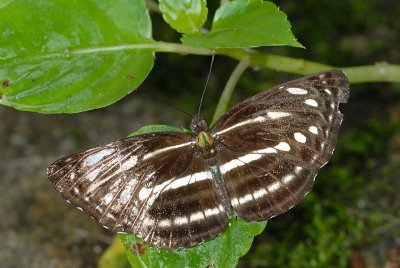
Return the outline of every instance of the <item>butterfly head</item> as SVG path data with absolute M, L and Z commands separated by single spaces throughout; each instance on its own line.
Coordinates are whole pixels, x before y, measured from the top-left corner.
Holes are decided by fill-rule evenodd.
M 192 120 L 190 124 L 190 129 L 194 132 L 192 133 L 196 134 L 196 135 L 202 131 L 206 131 L 208 130 L 208 126 L 206 121 L 200 117 L 199 116 L 195 116 Z
M 216 152 L 213 143 L 213 139 L 208 132 L 208 126 L 205 120 L 199 117 L 200 116 L 195 116 L 192 120 L 190 126 L 190 127 L 193 132 L 194 133 L 197 144 L 201 150 L 204 159 L 212 159 L 215 155 Z

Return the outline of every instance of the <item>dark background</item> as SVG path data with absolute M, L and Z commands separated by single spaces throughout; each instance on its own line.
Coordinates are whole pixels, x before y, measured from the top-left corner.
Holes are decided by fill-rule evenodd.
M 165 124 L 188 127 L 189 117 L 168 105 L 174 106 L 191 114 L 196 113 L 209 67 L 210 58 L 201 56 L 185 56 L 174 54 L 157 54 L 155 65 L 150 75 L 137 92 L 106 108 L 74 115 L 44 115 L 18 111 L 5 107 L 0 108 L 0 267 L 95 267 L 99 257 L 112 241 L 113 234 L 99 227 L 94 221 L 62 200 L 49 184 L 46 174 L 46 167 L 56 159 L 76 151 L 120 138 L 147 124 Z M 263 234 L 256 238 L 251 250 L 238 265 L 242 267 L 366 267 L 400 267 L 400 100 L 400 84 L 381 83 L 351 85 L 350 102 L 341 108 L 345 116 L 337 148 L 330 163 L 322 169 L 317 177 L 315 186 L 304 202 L 286 214 L 271 220 Z M 400 2 L 393 0 L 344 1 L 308 0 L 304 1 L 273 1 L 287 14 L 294 33 L 307 49 L 285 48 L 262 48 L 265 52 L 297 57 L 337 66 L 371 65 L 380 62 L 398 63 L 400 56 Z M 233 104 L 275 84 L 289 80 L 297 76 L 271 70 L 249 70 L 240 80 L 232 100 Z M 217 56 L 201 113 L 210 120 L 222 89 L 237 61 Z M 152 13 L 154 38 L 178 43 L 179 36 L 164 23 L 160 15 Z M 143 93 L 149 94 L 152 98 L 145 97 Z

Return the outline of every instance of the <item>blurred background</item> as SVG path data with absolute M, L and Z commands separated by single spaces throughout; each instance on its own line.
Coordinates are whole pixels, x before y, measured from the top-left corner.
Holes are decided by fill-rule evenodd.
M 99 258 L 115 236 L 98 226 L 93 220 L 69 205 L 53 190 L 47 179 L 46 168 L 52 162 L 65 155 L 124 137 L 142 126 L 150 124 L 165 124 L 188 128 L 190 118 L 170 105 L 192 114 L 196 113 L 210 64 L 210 57 L 158 53 L 154 68 L 139 90 L 107 108 L 73 115 L 44 115 L 18 111 L 0 105 L 0 267 L 96 267 Z M 256 238 L 249 253 L 240 260 L 239 267 L 374 267 L 397 268 L 400 264 L 400 84 L 384 83 L 352 84 L 350 102 L 341 108 L 344 118 L 338 144 L 332 159 L 319 173 L 313 190 L 302 203 L 285 214 L 270 221 L 262 234 Z M 262 48 L 263 52 L 302 58 L 341 67 L 373 64 L 379 62 L 400 63 L 400 2 L 393 0 L 359 0 L 345 1 L 307 0 L 303 1 L 274 1 L 288 16 L 293 32 L 306 49 L 286 48 Z M 248 69 L 240 80 L 232 100 L 232 105 L 269 87 L 299 76 L 270 70 L 254 70 Z M 203 104 L 202 115 L 210 121 L 223 87 L 237 61 L 217 56 Z M 152 14 L 154 39 L 179 43 L 179 36 L 165 24 L 158 13 Z M 218 1 L 213 1 L 209 6 L 212 15 Z

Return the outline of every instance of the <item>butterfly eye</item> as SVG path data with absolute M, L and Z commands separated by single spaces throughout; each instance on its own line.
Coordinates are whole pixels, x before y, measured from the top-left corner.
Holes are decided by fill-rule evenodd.
M 206 121 L 203 119 L 197 116 L 195 116 L 191 122 L 190 125 L 191 130 L 196 134 L 202 131 L 206 131 L 208 130 L 208 126 Z
M 198 131 L 198 127 L 197 122 L 193 121 L 192 121 L 190 125 L 190 129 L 195 133 L 199 132 Z

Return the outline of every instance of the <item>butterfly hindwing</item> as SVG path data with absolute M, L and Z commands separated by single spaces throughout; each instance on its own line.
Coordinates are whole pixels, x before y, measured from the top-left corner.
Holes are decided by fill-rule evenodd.
M 182 132 L 146 134 L 123 139 L 69 156 L 61 159 L 52 164 L 48 169 L 49 179 L 53 186 L 68 202 L 81 209 L 91 216 L 103 226 L 113 231 L 122 232 L 131 232 L 136 234 L 152 245 L 172 248 L 195 245 L 202 241 L 212 239 L 226 228 L 228 223 L 228 218 L 221 205 L 210 173 L 195 145 L 193 137 Z
M 311 188 L 318 170 L 328 161 L 332 154 L 336 141 L 342 119 L 342 115 L 338 109 L 339 104 L 347 102 L 349 94 L 349 86 L 346 78 L 341 71 L 328 71 L 302 78 L 277 86 L 252 97 L 238 104 L 225 114 L 215 125 L 211 131 L 217 145 L 218 157 L 218 163 L 231 200 L 231 204 L 237 212 L 238 216 L 246 220 L 264 220 L 283 213 L 301 201 Z

